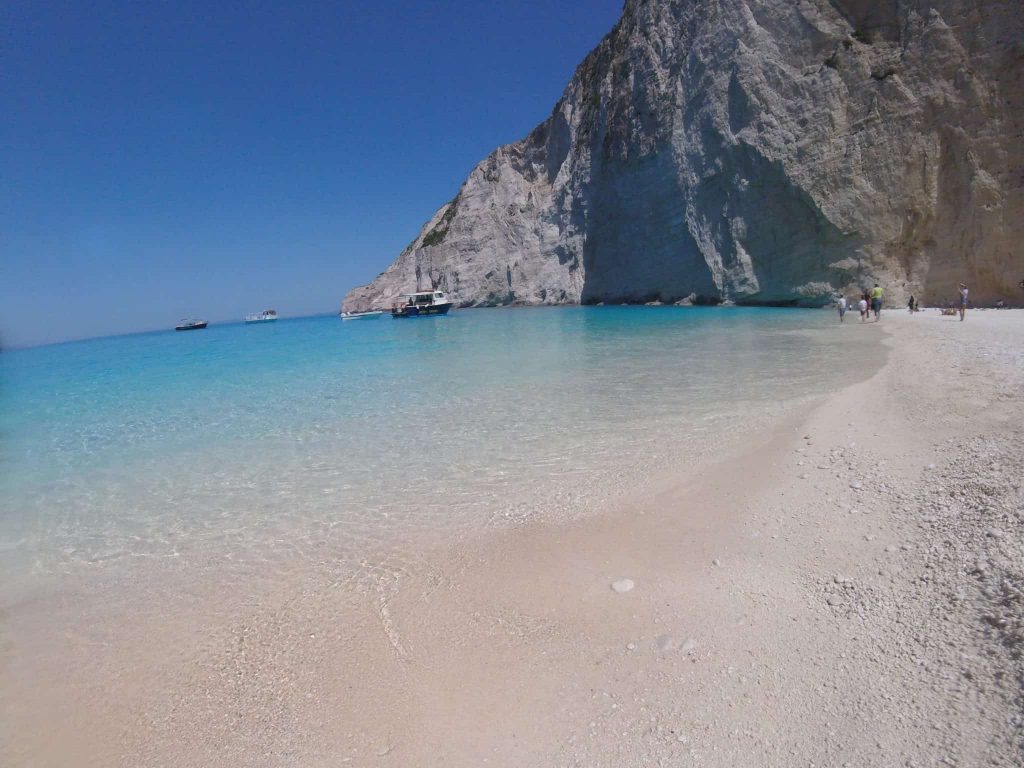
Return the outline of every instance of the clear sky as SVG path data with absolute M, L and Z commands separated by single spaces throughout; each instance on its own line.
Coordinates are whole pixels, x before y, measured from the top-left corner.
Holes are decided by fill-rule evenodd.
M 579 61 L 617 21 L 623 0 L 522 0 L 510 4 L 470 0 L 436 3 L 399 0 L 312 2 L 109 2 L 31 1 L 0 4 L 0 343 L 15 346 L 173 326 L 184 315 L 222 322 L 273 306 L 284 316 L 336 311 L 345 292 L 384 269 L 440 205 L 452 197 L 472 167 L 498 145 L 519 139 L 548 115 Z

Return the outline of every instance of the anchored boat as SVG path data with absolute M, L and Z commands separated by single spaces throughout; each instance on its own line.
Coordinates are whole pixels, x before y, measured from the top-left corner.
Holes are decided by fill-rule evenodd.
M 400 318 L 436 315 L 445 315 L 454 304 L 443 291 L 426 291 L 407 294 L 402 294 L 399 299 L 403 300 L 393 305 L 391 312 L 393 318 Z
M 383 314 L 383 310 L 368 310 L 364 311 L 341 312 L 340 316 L 343 320 L 364 319 L 370 319 L 379 317 Z
M 179 324 L 175 328 L 176 331 L 182 331 L 204 329 L 208 326 L 207 321 L 194 319 L 182 319 Z
M 270 309 L 257 314 L 250 314 L 246 316 L 245 323 L 249 324 L 271 322 L 276 321 L 278 317 L 276 310 Z

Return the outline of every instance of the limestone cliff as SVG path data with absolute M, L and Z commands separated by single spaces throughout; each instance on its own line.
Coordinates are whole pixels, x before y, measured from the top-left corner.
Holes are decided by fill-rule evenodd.
M 499 148 L 476 167 L 453 200 L 440 208 L 393 264 L 370 284 L 353 290 L 344 300 L 346 310 L 386 305 L 398 293 L 441 286 L 461 305 L 532 304 L 698 300 L 746 303 L 824 303 L 834 291 L 879 280 L 893 304 L 911 292 L 931 302 L 954 296 L 956 282 L 966 280 L 976 301 L 1021 300 L 1019 282 L 1024 276 L 1024 10 L 1017 0 L 628 0 L 617 25 L 580 65 L 550 116 L 522 141 Z

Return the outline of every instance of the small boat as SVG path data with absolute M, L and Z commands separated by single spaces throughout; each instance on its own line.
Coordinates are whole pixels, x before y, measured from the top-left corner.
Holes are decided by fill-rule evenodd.
M 208 325 L 207 321 L 194 319 L 182 319 L 179 324 L 175 328 L 176 331 L 183 331 L 205 329 Z
M 245 323 L 249 324 L 271 322 L 276 321 L 278 317 L 276 310 L 270 309 L 257 314 L 250 314 L 246 316 Z
M 407 294 L 403 294 L 399 297 L 403 300 L 392 306 L 391 313 L 393 318 L 400 318 L 439 315 L 445 315 L 454 304 L 443 291 L 426 291 Z
M 341 312 L 340 317 L 344 320 L 363 319 L 380 317 L 383 313 L 383 310 L 366 310 L 364 311 L 359 311 Z

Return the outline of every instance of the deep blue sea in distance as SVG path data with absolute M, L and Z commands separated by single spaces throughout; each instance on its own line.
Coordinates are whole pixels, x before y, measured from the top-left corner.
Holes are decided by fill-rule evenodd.
M 357 563 L 371 551 L 419 530 L 470 532 L 527 520 L 577 514 L 660 467 L 701 459 L 723 436 L 752 428 L 791 404 L 822 393 L 857 373 L 857 362 L 878 346 L 876 335 L 850 321 L 841 327 L 832 311 L 631 306 L 456 310 L 446 317 L 395 320 L 385 317 L 348 321 L 332 316 L 286 319 L 265 325 L 215 325 L 197 332 L 146 332 L 0 353 L 0 577 L 10 589 L 29 589 L 101 570 L 110 574 L 171 558 L 186 568 L 225 558 L 255 569 L 279 556 L 304 557 L 326 545 Z

